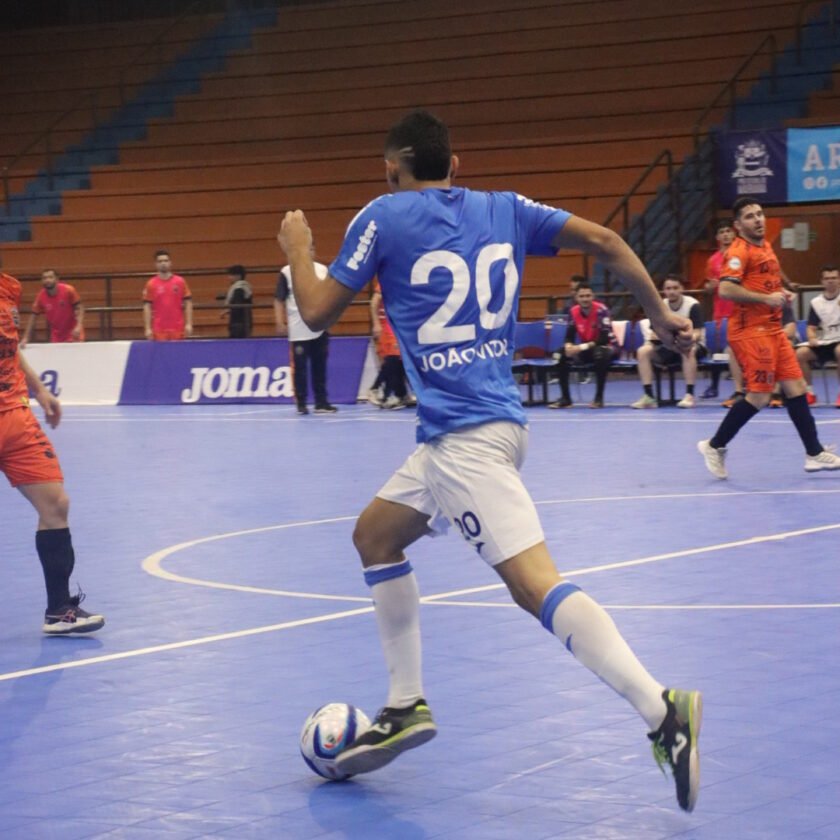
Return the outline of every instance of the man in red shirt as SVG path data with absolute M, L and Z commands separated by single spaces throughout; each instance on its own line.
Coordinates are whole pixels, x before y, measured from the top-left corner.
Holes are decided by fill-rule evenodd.
M 30 390 L 43 409 L 48 424 L 54 429 L 61 419 L 61 405 L 19 353 L 18 320 L 21 286 L 14 277 L 0 272 L 0 470 L 38 512 L 36 547 L 42 567 L 47 591 L 47 602 L 43 630 L 47 635 L 63 635 L 96 631 L 104 625 L 104 618 L 81 609 L 82 593 L 70 596 L 69 579 L 74 567 L 75 559 L 68 522 L 69 500 L 64 489 L 62 471 L 52 446 L 30 408 L 28 394 Z
M 738 236 L 725 253 L 720 281 L 720 295 L 736 304 L 728 326 L 729 343 L 743 371 L 746 396 L 732 405 L 713 437 L 696 444 L 709 470 L 716 478 L 727 479 L 725 464 L 726 446 L 750 419 L 769 403 L 776 383 L 780 383 L 786 397 L 786 407 L 806 451 L 804 469 L 808 472 L 840 469 L 840 457 L 822 447 L 806 397 L 806 383 L 792 346 L 782 327 L 782 309 L 792 295 L 784 288 L 781 267 L 771 245 L 765 238 L 765 218 L 763 209 L 757 199 L 745 196 L 737 200 L 733 208 L 734 223 Z
M 719 331 L 723 320 L 733 315 L 735 303 L 722 297 L 719 293 L 719 285 L 725 253 L 734 240 L 736 234 L 730 219 L 719 220 L 715 229 L 715 238 L 719 249 L 706 262 L 706 277 L 705 288 L 713 293 L 713 317 Z M 743 396 L 743 380 L 739 365 L 731 348 L 726 348 L 730 358 L 729 367 L 735 393 L 722 404 L 728 408 L 734 403 L 739 396 Z M 712 382 L 702 395 L 702 399 L 718 398 L 719 381 L 721 372 L 719 368 L 712 368 Z
M 30 341 L 34 330 L 38 315 L 44 314 L 50 330 L 50 341 L 56 343 L 75 342 L 84 341 L 83 315 L 84 311 L 80 297 L 73 286 L 59 281 L 58 275 L 54 269 L 47 269 L 42 272 L 42 287 L 33 304 L 32 312 L 23 337 L 20 342 L 21 349 Z
M 165 250 L 159 250 L 154 254 L 157 274 L 148 280 L 143 293 L 145 338 L 159 341 L 179 340 L 193 335 L 193 312 L 191 292 L 184 278 L 172 272 L 170 254 Z

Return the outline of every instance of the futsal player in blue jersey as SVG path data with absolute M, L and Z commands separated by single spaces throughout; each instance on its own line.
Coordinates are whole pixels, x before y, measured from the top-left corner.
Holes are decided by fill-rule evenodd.
M 302 211 L 287 212 L 277 238 L 290 263 L 300 313 L 311 329 L 325 329 L 334 323 L 359 290 L 378 276 L 388 317 L 399 341 L 407 374 L 418 401 L 417 448 L 381 489 L 358 519 L 353 537 L 371 591 L 390 682 L 387 701 L 369 730 L 338 755 L 339 771 L 352 775 L 378 769 L 406 750 L 430 741 L 437 731 L 422 688 L 418 587 L 404 550 L 423 535 L 441 533 L 452 523 L 503 580 L 516 603 L 539 619 L 588 668 L 632 704 L 646 722 L 657 763 L 671 767 L 681 808 L 693 810 L 700 780 L 697 743 L 703 710 L 700 692 L 665 688 L 643 668 L 604 609 L 576 586 L 562 579 L 546 547 L 536 509 L 518 474 L 527 448 L 527 421 L 511 371 L 512 343 L 525 254 L 554 255 L 560 247 L 581 250 L 597 258 L 635 294 L 665 345 L 686 352 L 692 340 L 691 322 L 670 312 L 638 258 L 617 233 L 511 192 L 479 192 L 452 186 L 459 160 L 451 152 L 447 127 L 427 111 L 411 112 L 390 130 L 385 144 L 385 171 L 392 193 L 375 199 L 353 219 L 327 278 L 318 282 L 310 254 L 312 234 Z

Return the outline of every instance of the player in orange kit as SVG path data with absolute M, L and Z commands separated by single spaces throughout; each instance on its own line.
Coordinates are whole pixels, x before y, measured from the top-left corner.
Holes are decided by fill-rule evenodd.
M 816 426 L 806 399 L 806 384 L 794 351 L 782 327 L 782 308 L 791 295 L 783 287 L 781 268 L 771 245 L 765 239 L 765 217 L 762 207 L 756 198 L 744 196 L 733 205 L 734 225 L 738 235 L 724 256 L 719 289 L 721 297 L 735 302 L 735 310 L 729 320 L 728 341 L 742 369 L 746 396 L 731 407 L 714 436 L 697 444 L 710 472 L 721 480 L 727 477 L 725 465 L 726 446 L 750 419 L 769 403 L 776 382 L 780 383 L 787 399 L 786 407 L 806 450 L 805 470 L 809 472 L 840 469 L 840 457 L 824 449 L 818 438 Z
M 30 390 L 43 409 L 49 425 L 55 429 L 61 418 L 61 404 L 45 387 L 36 374 L 19 353 L 18 315 L 21 295 L 21 284 L 12 276 L 0 272 L 0 470 L 33 506 L 39 517 L 35 543 L 46 583 L 47 601 L 43 631 L 51 636 L 96 631 L 104 625 L 104 616 L 88 613 L 79 606 L 85 594 L 70 595 L 69 582 L 75 561 L 68 521 L 69 500 L 64 490 L 62 471 L 52 446 L 30 408 L 28 394 Z

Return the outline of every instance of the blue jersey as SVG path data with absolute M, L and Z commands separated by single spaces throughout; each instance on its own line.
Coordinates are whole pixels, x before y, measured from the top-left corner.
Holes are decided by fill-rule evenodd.
M 423 442 L 462 427 L 506 419 L 525 426 L 526 418 L 511 370 L 514 331 L 525 254 L 554 255 L 552 240 L 570 216 L 567 212 L 542 205 L 510 192 L 480 192 L 457 188 L 406 191 L 379 197 L 364 208 L 351 222 L 339 254 L 329 269 L 331 277 L 357 291 L 378 275 L 386 312 L 399 342 L 408 379 L 418 399 L 418 442 Z

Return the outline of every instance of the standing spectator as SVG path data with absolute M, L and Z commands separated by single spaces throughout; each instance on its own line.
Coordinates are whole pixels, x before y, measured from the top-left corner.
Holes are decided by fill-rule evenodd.
M 664 281 L 662 289 L 669 308 L 675 314 L 690 320 L 692 324 L 694 342 L 688 352 L 684 354 L 666 348 L 650 327 L 650 322 L 647 318 L 640 323 L 646 341 L 637 352 L 638 370 L 644 393 L 631 407 L 635 409 L 657 408 L 658 404 L 653 394 L 654 363 L 665 367 L 681 364 L 687 394 L 677 403 L 677 407 L 686 409 L 695 407 L 694 387 L 695 387 L 698 360 L 705 355 L 705 349 L 702 344 L 705 324 L 700 304 L 696 299 L 683 293 L 684 287 L 683 279 L 679 275 L 669 274 Z
M 596 394 L 589 407 L 597 409 L 604 407 L 604 389 L 610 364 L 617 355 L 618 343 L 613 331 L 609 311 L 605 305 L 594 300 L 594 293 L 589 285 L 580 284 L 576 294 L 576 303 L 570 310 L 564 348 L 559 361 L 558 372 L 561 390 L 561 399 L 549 404 L 549 408 L 566 408 L 573 405 L 568 384 L 571 364 L 593 365 L 596 377 Z
M 69 500 L 64 488 L 62 471 L 52 446 L 30 408 L 28 393 L 40 404 L 50 427 L 55 429 L 61 418 L 61 403 L 47 389 L 19 352 L 18 333 L 18 310 L 22 288 L 16 278 L 0 272 L 0 469 L 12 486 L 18 489 L 39 515 L 35 543 L 42 568 L 47 594 L 43 632 L 49 635 L 62 635 L 91 632 L 100 629 L 106 622 L 101 615 L 91 614 L 80 608 L 84 593 L 70 596 L 69 583 L 75 560 L 68 520 Z
M 731 220 L 725 219 L 717 222 L 715 234 L 718 249 L 708 260 L 706 266 L 706 279 L 705 288 L 713 292 L 713 319 L 716 323 L 717 329 L 720 330 L 723 319 L 728 318 L 734 313 L 735 305 L 733 301 L 722 298 L 719 293 L 720 278 L 725 253 L 735 238 L 735 230 Z M 729 369 L 735 392 L 724 403 L 724 407 L 729 407 L 744 394 L 742 373 L 736 357 L 729 346 L 725 349 L 729 356 Z M 702 399 L 716 399 L 719 393 L 720 368 L 713 368 L 711 372 L 711 383 L 702 395 Z
M 806 328 L 807 334 L 806 343 L 796 349 L 796 354 L 808 387 L 807 398 L 810 405 L 816 404 L 817 399 L 812 386 L 812 366 L 822 367 L 827 362 L 835 361 L 838 365 L 838 376 L 840 376 L 840 271 L 836 266 L 828 265 L 821 269 L 821 282 L 824 292 L 810 300 L 810 305 Z M 840 393 L 835 403 L 836 407 L 840 408 Z
M 707 469 L 717 478 L 726 479 L 728 475 L 725 465 L 728 444 L 761 409 L 768 405 L 776 382 L 780 382 L 786 399 L 786 408 L 806 451 L 804 469 L 808 472 L 840 469 L 840 457 L 825 449 L 819 439 L 815 422 L 806 398 L 807 388 L 796 355 L 782 327 L 782 308 L 792 295 L 784 288 L 781 268 L 771 245 L 765 238 L 765 216 L 761 204 L 753 197 L 743 196 L 734 203 L 733 213 L 738 236 L 727 251 L 721 278 L 721 295 L 736 302 L 736 309 L 730 323 L 729 340 L 743 371 L 747 392 L 745 398 L 736 402 L 729 410 L 712 438 L 698 442 L 697 447 L 704 459 Z
M 313 331 L 309 329 L 299 313 L 293 290 L 291 270 L 287 265 L 281 270 L 276 288 L 274 304 L 277 334 L 289 338 L 295 395 L 298 415 L 310 414 L 307 406 L 308 384 L 308 368 L 311 368 L 312 384 L 315 400 L 314 413 L 319 414 L 335 413 L 339 410 L 328 402 L 326 382 L 329 336 L 327 331 Z M 317 279 L 322 280 L 327 276 L 328 270 L 324 264 L 314 262 Z
M 372 333 L 377 345 L 377 352 L 381 361 L 381 367 L 377 382 L 382 383 L 378 387 L 376 382 L 372 390 L 377 395 L 381 386 L 381 396 L 373 401 L 382 408 L 396 410 L 405 408 L 409 405 L 405 371 L 398 342 L 386 314 L 379 282 L 375 279 L 370 302 Z
M 157 274 L 148 280 L 143 293 L 145 338 L 157 341 L 181 340 L 193 334 L 193 309 L 191 292 L 184 278 L 171 272 L 171 260 L 168 250 L 159 250 L 154 254 Z
M 227 317 L 229 324 L 229 338 L 248 338 L 252 335 L 253 321 L 252 309 L 253 301 L 253 291 L 251 285 L 246 279 L 246 269 L 238 264 L 228 267 L 227 272 L 230 284 L 226 293 L 216 297 L 224 301 L 227 308 L 223 310 L 222 317 Z
M 38 315 L 44 314 L 50 331 L 50 342 L 59 343 L 84 341 L 84 329 L 83 325 L 84 309 L 79 295 L 73 286 L 59 281 L 58 275 L 54 269 L 47 269 L 42 272 L 42 288 L 36 297 L 24 335 L 20 343 L 21 349 L 30 342 Z

